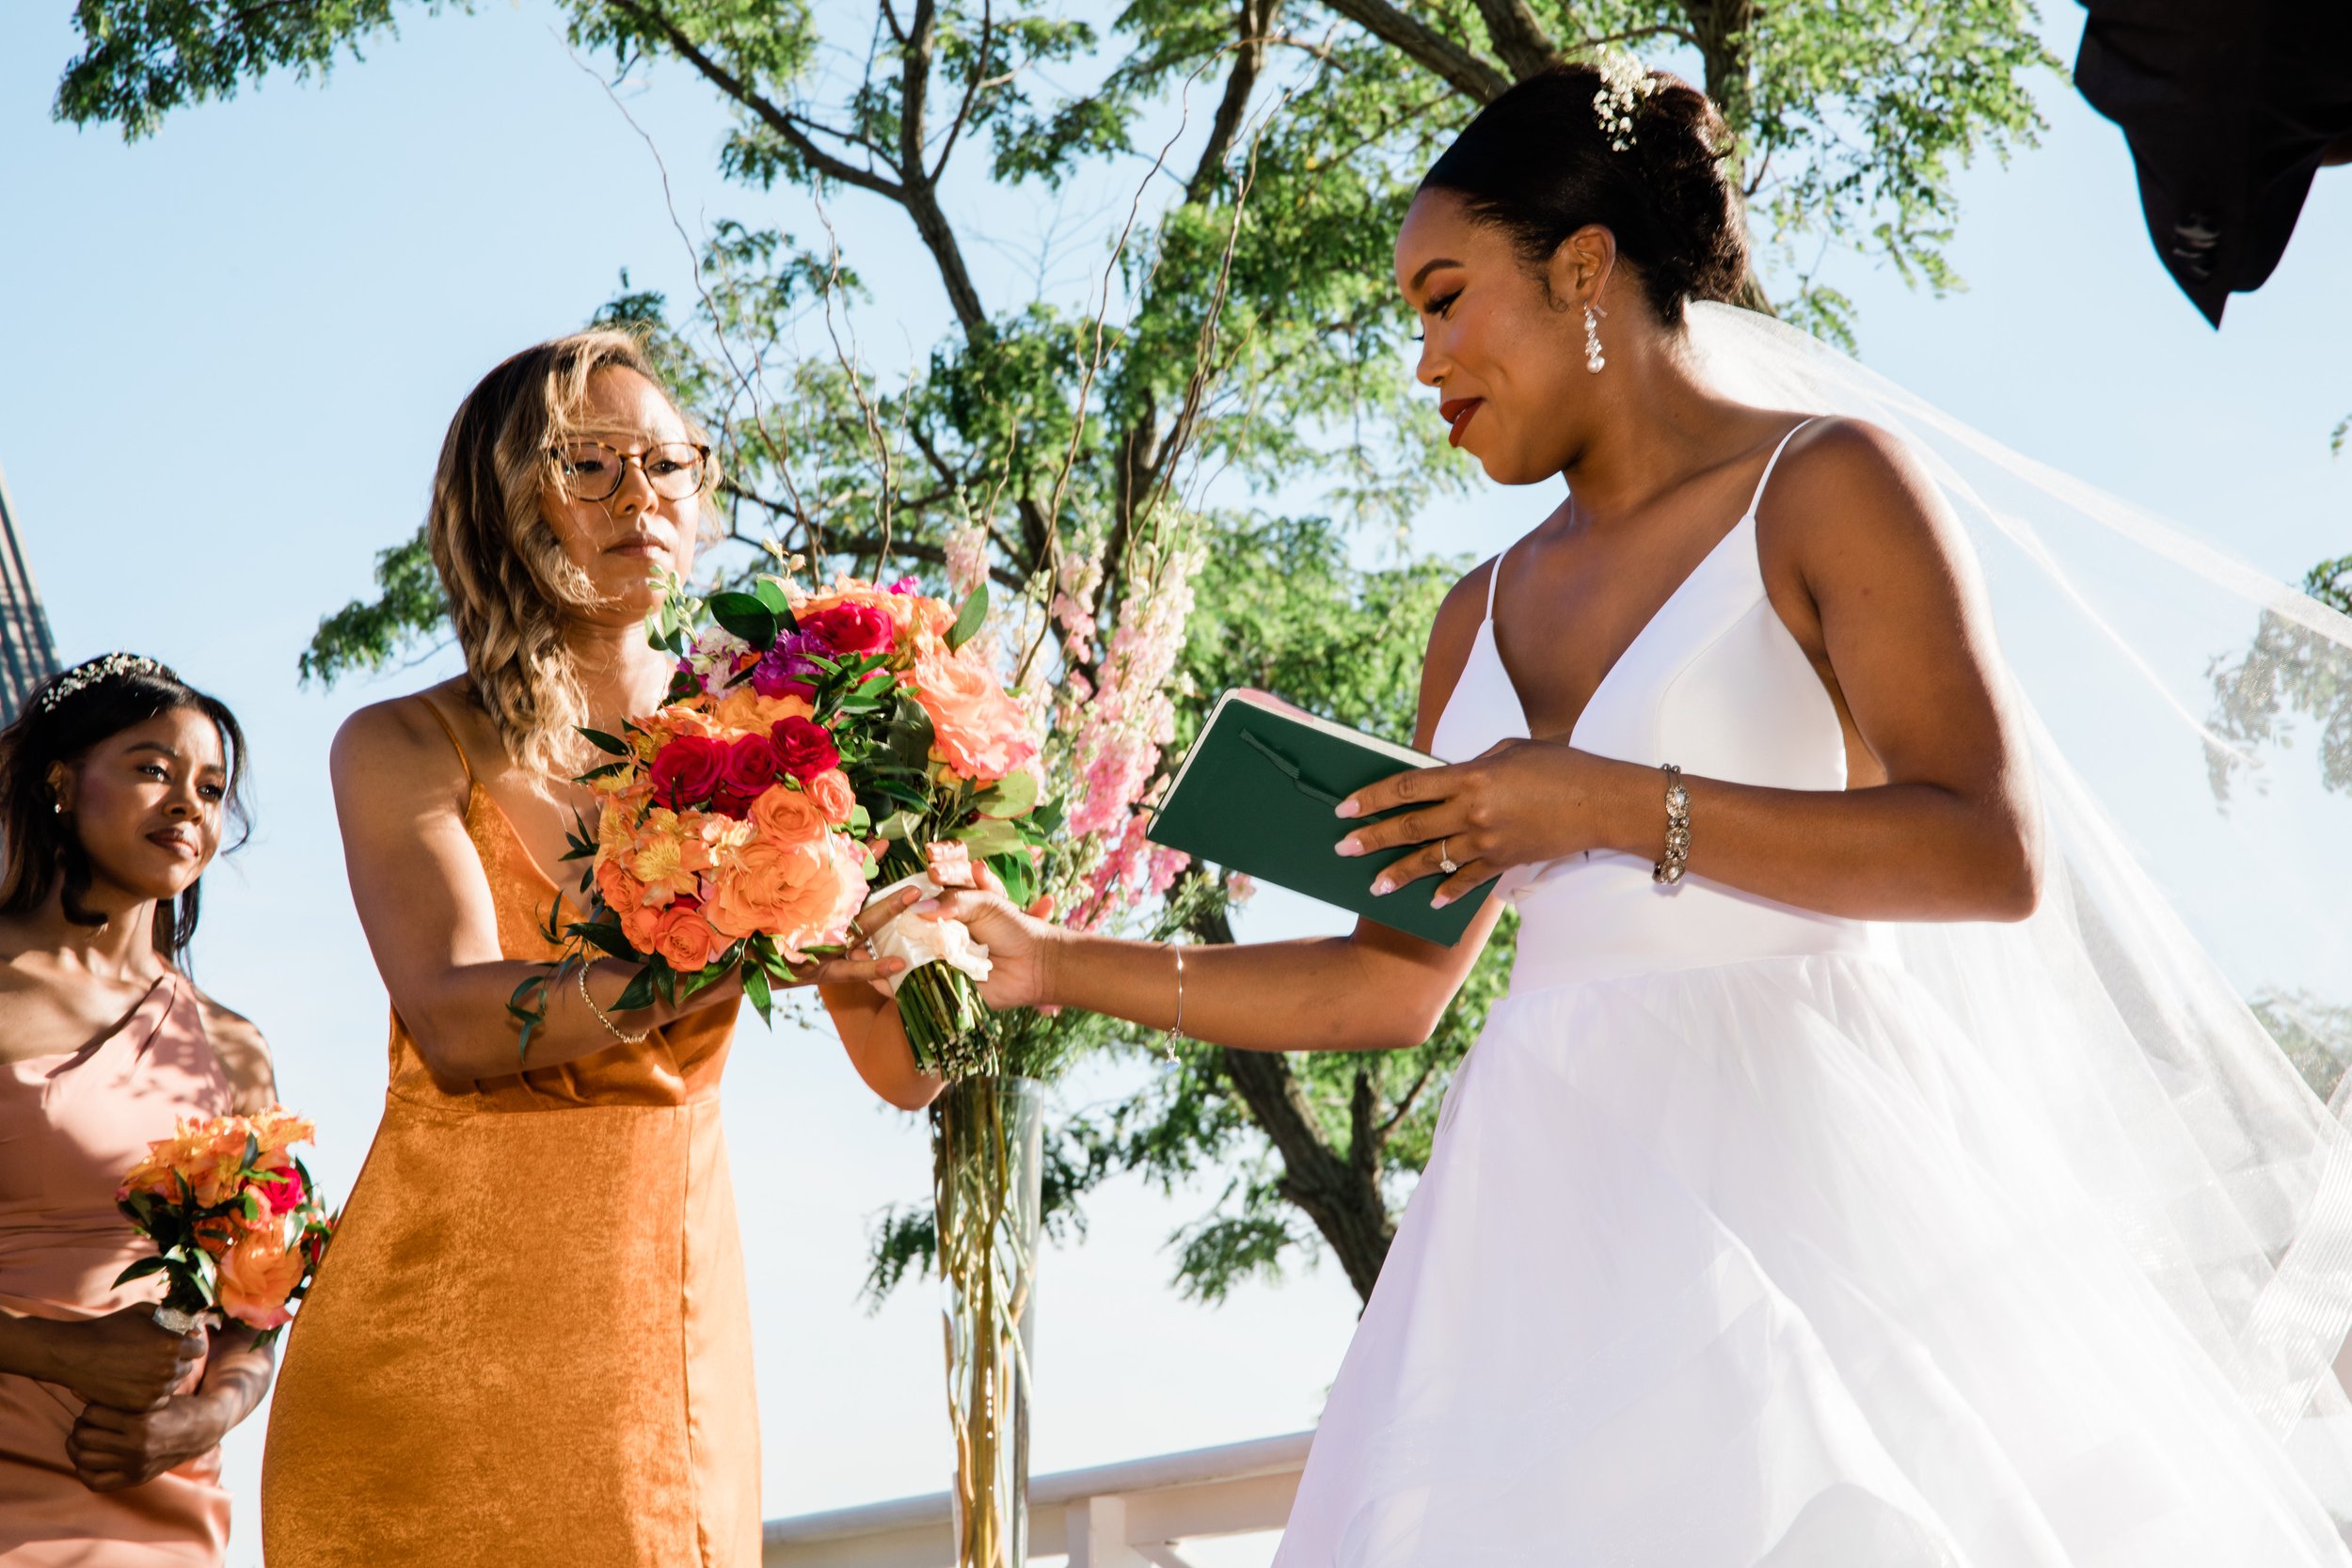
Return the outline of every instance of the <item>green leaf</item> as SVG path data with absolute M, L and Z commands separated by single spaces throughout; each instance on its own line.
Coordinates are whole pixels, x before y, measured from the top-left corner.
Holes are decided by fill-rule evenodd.
M 765 1022 L 771 1022 L 772 996 L 767 974 L 758 964 L 746 964 L 742 970 L 744 993 Z
M 967 846 L 973 854 L 985 858 L 1002 854 L 1021 852 L 1026 844 L 1016 826 L 1004 818 L 983 817 L 953 832 L 951 838 Z
M 759 603 L 777 616 L 781 625 L 794 626 L 789 607 L 789 598 L 782 585 L 771 578 L 762 577 L 755 579 L 751 592 Z
M 632 749 L 628 743 L 609 734 L 585 726 L 575 726 L 579 734 L 601 750 L 611 754 L 625 757 L 630 756 Z
M 1040 792 L 1039 779 L 1034 771 L 1025 769 L 1008 775 L 972 800 L 971 808 L 985 816 L 995 818 L 1011 818 L 1026 815 L 1036 807 Z
M 920 825 L 920 816 L 914 810 L 902 809 L 891 814 L 875 827 L 875 836 L 887 840 L 909 841 Z
M 777 613 L 754 594 L 736 592 L 715 594 L 707 602 L 707 608 L 713 618 L 726 630 L 752 645 L 753 649 L 764 651 L 773 644 L 778 636 L 779 621 Z
M 990 598 L 988 584 L 983 579 L 975 588 L 961 609 L 946 640 L 950 651 L 958 651 L 980 631 L 989 611 Z
M 1008 900 L 1018 909 L 1025 910 L 1037 897 L 1037 870 L 1025 851 L 989 855 L 985 861 L 1004 884 Z
M 634 975 L 612 1005 L 612 1011 L 620 1012 L 640 1010 L 652 1006 L 657 999 L 656 982 L 652 967 L 648 965 Z
M 159 1255 L 141 1259 L 125 1268 L 113 1281 L 114 1286 L 119 1287 L 167 1270 L 170 1265 L 167 1259 Z

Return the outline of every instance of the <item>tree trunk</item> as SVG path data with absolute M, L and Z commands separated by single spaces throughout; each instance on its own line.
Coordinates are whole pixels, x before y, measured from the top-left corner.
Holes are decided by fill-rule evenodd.
M 1352 1148 L 1343 1151 L 1325 1139 L 1283 1053 L 1223 1049 L 1222 1065 L 1249 1115 L 1274 1146 L 1284 1165 L 1277 1190 L 1311 1218 L 1360 1297 L 1368 1301 L 1394 1235 L 1394 1225 L 1378 1184 L 1377 1133 L 1373 1125 L 1375 1092 L 1369 1072 L 1359 1071 L 1351 1107 Z M 1200 921 L 1195 933 L 1206 942 L 1231 943 L 1233 939 L 1228 917 L 1221 911 Z

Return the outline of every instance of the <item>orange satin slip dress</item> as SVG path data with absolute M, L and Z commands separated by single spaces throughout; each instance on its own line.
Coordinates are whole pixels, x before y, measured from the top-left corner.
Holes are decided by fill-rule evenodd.
M 154 1250 L 115 1207 L 119 1181 L 182 1117 L 212 1117 L 231 1109 L 231 1085 L 206 1034 L 194 986 L 176 974 L 162 976 L 119 1028 L 79 1050 L 0 1064 L 0 1307 L 24 1316 L 87 1321 L 163 1295 L 159 1278 L 115 1286 L 121 1270 Z M 229 1534 L 231 1500 L 221 1485 L 217 1447 L 135 1488 L 95 1494 L 83 1485 L 66 1456 L 67 1438 L 86 1405 L 61 1386 L 0 1372 L 0 1568 L 209 1568 L 221 1562 Z
M 736 1010 L 722 1006 L 569 1064 L 465 1083 L 437 1081 L 394 1012 L 386 1112 L 312 1291 L 291 1331 L 270 1416 L 262 1484 L 262 1539 L 270 1568 L 407 1563 L 593 1568 L 753 1568 L 760 1559 L 759 1456 L 746 1288 L 718 1101 Z M 480 785 L 460 744 L 469 786 L 464 822 L 492 887 L 503 957 L 532 961 L 555 956 L 542 927 L 558 890 L 532 862 L 501 807 Z

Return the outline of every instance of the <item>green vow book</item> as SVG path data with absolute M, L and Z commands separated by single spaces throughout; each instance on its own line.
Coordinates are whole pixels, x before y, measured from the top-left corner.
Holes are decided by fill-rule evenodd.
M 1265 693 L 1238 688 L 1221 696 L 1171 785 L 1148 834 L 1152 842 L 1349 911 L 1408 934 L 1449 946 L 1458 942 L 1495 884 L 1486 882 L 1441 910 L 1429 903 L 1444 879 L 1432 874 L 1382 896 L 1370 891 L 1375 875 L 1418 847 L 1399 847 L 1351 859 L 1335 853 L 1335 845 L 1351 831 L 1384 816 L 1343 820 L 1333 814 L 1338 803 L 1360 788 L 1411 768 L 1439 766 L 1438 759 L 1294 709 Z

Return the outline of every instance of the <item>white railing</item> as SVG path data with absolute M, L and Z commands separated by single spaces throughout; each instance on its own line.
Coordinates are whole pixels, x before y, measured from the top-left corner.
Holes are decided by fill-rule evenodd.
M 1030 1486 L 1030 1556 L 1037 1559 L 1067 1555 L 1071 1568 L 1185 1568 L 1175 1547 L 1184 1541 L 1280 1529 L 1287 1518 L 1312 1433 L 1302 1433 L 1033 1478 Z M 763 1568 L 955 1568 L 949 1497 L 943 1493 L 769 1521 L 764 1526 Z

